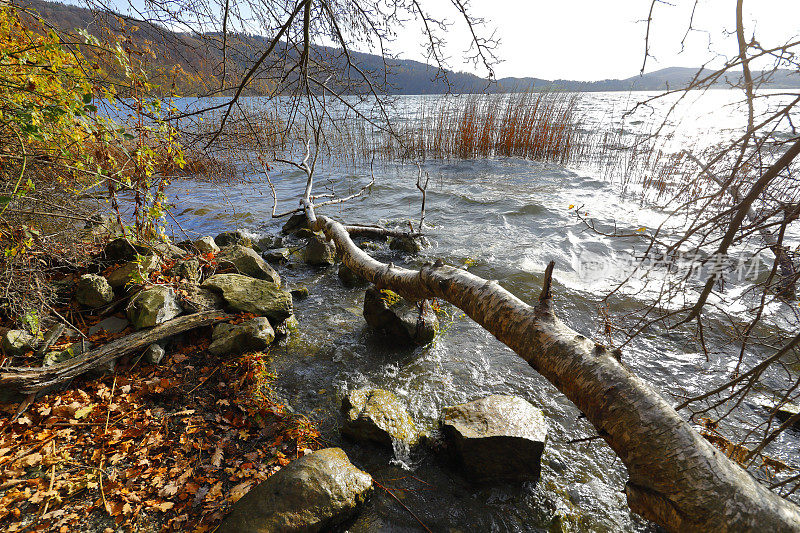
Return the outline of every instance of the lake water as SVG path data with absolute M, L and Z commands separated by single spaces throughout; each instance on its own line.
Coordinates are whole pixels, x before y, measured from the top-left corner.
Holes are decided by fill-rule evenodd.
M 647 531 L 653 527 L 630 513 L 622 492 L 627 476 L 622 464 L 601 440 L 569 444 L 571 440 L 593 436 L 595 431 L 565 397 L 492 336 L 451 307 L 452 320 L 444 320 L 442 334 L 431 346 L 402 350 L 387 344 L 367 328 L 361 314 L 364 290 L 343 288 L 333 267 L 321 270 L 297 264 L 278 270 L 289 285 L 306 285 L 312 296 L 295 304 L 301 329 L 289 342 L 273 351 L 272 364 L 279 376 L 274 391 L 319 424 L 326 442 L 343 447 L 354 462 L 395 493 L 433 531 L 542 531 L 553 530 L 594 531 Z M 574 329 L 591 336 L 599 333 L 598 303 L 606 291 L 626 274 L 624 268 L 590 268 L 586 265 L 618 265 L 633 260 L 637 240 L 609 238 L 587 231 L 568 206 L 582 206 L 599 224 L 635 233 L 639 227 L 653 227 L 666 215 L 660 209 L 621 192 L 622 175 L 608 175 L 586 165 L 563 166 L 511 158 L 481 160 L 426 161 L 422 169 L 431 176 L 425 214 L 431 246 L 412 260 L 385 248 L 369 252 L 383 261 L 412 266 L 438 258 L 451 265 L 469 265 L 470 272 L 496 281 L 528 303 L 537 299 L 544 265 L 555 259 L 555 303 L 558 314 Z M 340 398 L 346 390 L 370 385 L 393 391 L 407 403 L 410 413 L 421 425 L 434 430 L 442 407 L 498 393 L 522 396 L 543 410 L 550 426 L 541 477 L 537 484 L 476 486 L 465 481 L 440 458 L 425 450 L 409 454 L 355 444 L 338 436 Z M 193 235 L 212 235 L 238 226 L 258 234 L 276 234 L 284 221 L 271 219 L 272 198 L 266 184 L 227 184 L 223 187 L 189 179 L 174 183 L 175 213 L 183 228 Z M 623 362 L 645 381 L 665 395 L 697 393 L 726 378 L 730 354 L 711 354 L 709 361 L 687 334 L 654 332 L 637 337 L 624 351 Z M 362 198 L 324 209 L 323 213 L 348 223 L 398 222 L 419 219 L 420 202 L 415 165 L 392 162 L 375 165 L 376 184 Z M 733 137 L 746 120 L 727 105 L 739 96 L 727 91 L 711 91 L 692 107 L 682 107 L 670 125 L 672 146 L 709 144 Z M 350 531 L 419 531 L 418 521 L 380 489 Z M 624 110 L 647 93 L 599 93 L 582 95 L 579 110 L 585 129 L 619 126 Z M 355 191 L 369 181 L 369 169 L 328 164 L 318 169 L 317 187 L 334 186 L 338 194 Z M 295 207 L 306 176 L 294 169 L 277 167 L 272 176 L 283 208 Z M 769 451 L 797 468 L 800 434 L 788 430 Z M 660 102 L 628 119 L 630 136 L 648 131 L 669 104 Z M 765 412 L 745 405 L 730 422 L 734 432 Z M 611 311 L 622 311 L 642 305 L 647 293 L 623 296 Z M 400 104 L 412 110 L 423 97 L 407 97 Z M 790 246 L 799 244 L 795 232 Z

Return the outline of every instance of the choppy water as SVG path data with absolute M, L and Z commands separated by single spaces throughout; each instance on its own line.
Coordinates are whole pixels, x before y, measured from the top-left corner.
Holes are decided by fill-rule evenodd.
M 623 467 L 603 441 L 568 443 L 596 433 L 565 397 L 489 334 L 453 309 L 453 319 L 431 347 L 397 350 L 367 329 L 361 314 L 364 290 L 343 288 L 333 267 L 321 270 L 299 265 L 279 271 L 289 284 L 306 284 L 312 295 L 295 306 L 301 329 L 286 345 L 274 351 L 273 364 L 280 377 L 274 388 L 296 409 L 320 423 L 326 441 L 344 448 L 356 464 L 363 468 L 395 493 L 432 531 L 532 531 L 556 528 L 559 514 L 572 531 L 645 531 L 652 528 L 629 512 L 622 490 L 627 476 Z M 545 263 L 556 260 L 555 302 L 559 314 L 576 330 L 592 335 L 598 333 L 598 300 L 624 272 L 586 270 L 587 258 L 604 263 L 631 256 L 636 239 L 611 239 L 587 232 L 568 207 L 582 204 L 599 223 L 634 232 L 639 226 L 652 226 L 665 215 L 621 194 L 618 185 L 598 177 L 594 172 L 510 158 L 485 160 L 428 161 L 422 169 L 430 174 L 426 219 L 432 245 L 413 261 L 386 249 L 374 252 L 378 259 L 411 266 L 437 257 L 452 265 L 470 264 L 470 272 L 494 280 L 526 301 L 536 300 Z M 426 451 L 394 458 L 391 451 L 349 442 L 338 435 L 340 397 L 346 390 L 367 385 L 390 389 L 406 401 L 414 419 L 433 430 L 441 407 L 498 393 L 520 395 L 543 410 L 550 426 L 539 484 L 480 487 L 467 483 L 441 459 Z M 270 219 L 271 199 L 268 189 L 244 184 L 221 187 L 188 180 L 174 185 L 178 218 L 186 230 L 203 236 L 239 226 L 257 233 L 277 233 L 282 222 Z M 623 360 L 634 372 L 663 393 L 695 393 L 723 379 L 729 361 L 718 353 L 707 360 L 688 335 L 654 333 L 640 337 L 625 350 Z M 323 211 L 348 223 L 413 220 L 419 216 L 420 195 L 415 186 L 416 167 L 389 163 L 375 168 L 376 184 L 366 195 L 350 202 Z M 380 489 L 351 531 L 416 531 L 422 528 L 410 514 Z M 729 115 L 722 103 L 733 98 L 720 90 L 684 131 L 687 138 L 732 135 L 729 129 L 741 125 L 741 117 Z M 642 95 L 586 94 L 582 105 L 588 123 L 615 120 L 628 101 Z M 334 184 L 336 192 L 355 191 L 368 181 L 368 171 L 322 167 L 316 179 L 321 185 Z M 278 170 L 274 177 L 283 206 L 293 207 L 305 178 L 295 170 Z M 800 434 L 788 431 L 774 447 L 778 456 L 799 467 Z M 642 295 L 622 297 L 615 305 L 621 308 L 640 306 Z M 739 416 L 741 423 L 764 414 L 754 409 Z M 711 111 L 722 112 L 724 118 L 710 119 Z

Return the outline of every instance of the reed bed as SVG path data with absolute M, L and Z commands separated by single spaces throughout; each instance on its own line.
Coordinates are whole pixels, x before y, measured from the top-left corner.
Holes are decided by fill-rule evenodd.
M 497 157 L 516 157 L 564 164 L 571 160 L 579 131 L 576 111 L 577 95 L 565 93 L 526 93 L 504 95 L 473 95 L 454 98 L 443 98 L 419 110 L 416 117 L 410 117 L 403 122 L 409 125 L 401 129 L 399 139 L 385 138 L 385 145 L 377 151 L 388 158 L 415 159 L 473 159 Z

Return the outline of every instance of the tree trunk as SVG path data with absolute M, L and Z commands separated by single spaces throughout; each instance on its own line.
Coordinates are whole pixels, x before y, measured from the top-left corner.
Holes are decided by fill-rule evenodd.
M 171 336 L 196 328 L 211 325 L 232 317 L 221 311 L 212 310 L 172 319 L 153 328 L 136 332 L 108 343 L 98 348 L 60 363 L 47 367 L 30 368 L 26 367 L 11 367 L 3 369 L 0 373 L 0 388 L 9 388 L 25 394 L 33 394 L 52 386 L 66 382 L 82 374 L 125 355 L 144 349 L 151 344 Z
M 592 341 L 563 324 L 553 312 L 548 278 L 539 305 L 532 308 L 504 289 L 495 281 L 488 281 L 456 268 L 427 264 L 418 271 L 388 266 L 372 258 L 353 243 L 344 226 L 324 216 L 316 216 L 312 212 L 313 230 L 322 230 L 335 243 L 346 267 L 380 287 L 388 288 L 411 300 L 440 298 L 458 307 L 517 353 L 576 405 L 625 464 L 630 477 L 625 489 L 631 510 L 673 531 L 745 531 L 800 532 L 800 508 L 767 489 L 696 432 L 667 402 L 620 363 L 620 354 Z

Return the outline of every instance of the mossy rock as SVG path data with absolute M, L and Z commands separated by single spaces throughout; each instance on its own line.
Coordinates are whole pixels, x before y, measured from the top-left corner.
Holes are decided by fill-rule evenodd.
M 420 439 L 420 433 L 407 411 L 404 404 L 392 393 L 382 389 L 362 388 L 350 392 L 343 400 L 343 409 L 345 413 L 345 422 L 342 428 L 342 433 L 356 440 L 367 440 L 392 447 L 394 440 L 410 446 L 416 445 Z
M 380 290 L 372 287 L 366 290 L 364 300 L 363 315 L 367 323 L 376 330 L 402 343 L 424 345 L 432 342 L 439 330 L 439 321 L 427 300 L 420 305 L 415 303 L 410 303 L 392 291 L 386 290 Z

